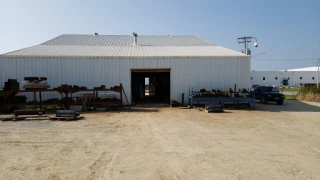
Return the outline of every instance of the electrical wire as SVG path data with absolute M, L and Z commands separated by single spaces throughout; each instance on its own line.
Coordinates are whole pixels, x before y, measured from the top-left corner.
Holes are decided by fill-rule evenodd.
M 268 59 L 263 58 L 261 59 L 257 57 L 257 58 L 254 59 L 259 59 L 259 61 L 314 61 L 318 58 L 270 58 L 272 59 L 268 58 Z
M 287 54 L 291 54 L 301 52 L 312 50 L 315 50 L 320 49 L 320 46 L 316 46 L 316 47 L 304 49 L 296 50 L 292 50 L 285 52 L 270 53 L 267 53 L 260 56 L 267 56 L 278 55 Z

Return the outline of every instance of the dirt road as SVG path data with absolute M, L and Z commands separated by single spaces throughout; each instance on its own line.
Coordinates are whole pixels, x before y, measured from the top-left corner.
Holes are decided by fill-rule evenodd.
M 257 109 L 253 111 L 239 110 L 228 110 L 224 113 L 206 113 L 194 109 L 148 108 L 137 108 L 123 112 L 85 114 L 86 120 L 68 122 L 44 120 L 40 121 L 0 122 L 0 179 L 129 179 L 300 179 L 320 179 L 320 105 L 316 103 L 308 104 L 295 101 L 288 101 L 282 106 L 257 104 Z

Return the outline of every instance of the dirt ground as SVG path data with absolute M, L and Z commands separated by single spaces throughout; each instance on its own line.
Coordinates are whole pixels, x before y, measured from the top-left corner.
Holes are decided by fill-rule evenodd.
M 283 106 L 272 104 L 263 105 L 257 102 L 255 110 L 228 110 L 224 113 L 207 113 L 193 109 L 179 108 L 136 108 L 119 112 L 110 112 L 85 114 L 86 119 L 72 122 L 40 120 L 20 121 L 13 122 L 9 121 L 0 122 L 0 179 L 85 179 L 227 179 L 320 179 L 320 104 L 294 101 L 286 101 Z

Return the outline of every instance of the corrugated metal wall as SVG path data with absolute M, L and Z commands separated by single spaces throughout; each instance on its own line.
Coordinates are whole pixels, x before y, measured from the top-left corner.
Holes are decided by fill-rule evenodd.
M 8 79 L 17 79 L 21 83 L 26 76 L 40 76 L 48 78 L 48 83 L 52 87 L 56 87 L 63 84 L 86 86 L 90 88 L 102 85 L 106 85 L 106 87 L 111 87 L 122 83 L 131 104 L 131 69 L 139 69 L 144 68 L 148 69 L 157 68 L 171 68 L 171 99 L 181 101 L 181 93 L 185 93 L 185 102 L 188 102 L 189 89 L 206 88 L 206 89 L 215 88 L 224 89 L 228 87 L 233 87 L 236 83 L 238 88 L 249 88 L 250 82 L 250 58 L 228 58 L 206 59 L 67 59 L 45 58 L 0 58 L 0 87 L 4 86 L 4 82 Z M 48 98 L 61 97 L 58 93 L 44 93 L 42 98 Z M 28 101 L 32 99 L 32 95 L 28 94 Z

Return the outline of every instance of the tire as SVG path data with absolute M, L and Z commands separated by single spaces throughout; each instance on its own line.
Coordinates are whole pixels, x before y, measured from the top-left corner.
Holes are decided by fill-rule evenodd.
M 283 100 L 280 100 L 276 102 L 278 105 L 282 105 L 283 104 Z
M 266 104 L 267 102 L 266 98 L 265 97 L 261 97 L 261 103 Z
M 28 81 L 32 81 L 39 80 L 39 77 L 25 77 L 24 80 Z

